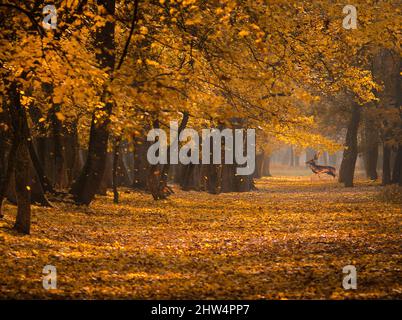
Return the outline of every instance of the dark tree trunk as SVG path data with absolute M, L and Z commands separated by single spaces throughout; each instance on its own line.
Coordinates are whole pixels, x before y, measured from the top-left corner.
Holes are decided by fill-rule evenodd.
M 98 195 L 106 196 L 108 188 L 112 188 L 113 186 L 113 179 L 112 175 L 113 167 L 113 153 L 107 152 L 106 156 L 106 160 L 104 170 L 103 176 L 99 187 L 96 193 Z
M 294 160 L 294 165 L 295 167 L 299 167 L 300 163 L 300 157 L 295 151 Z
M 254 175 L 255 178 L 261 178 L 263 175 L 263 169 L 264 165 L 265 153 L 261 153 L 256 155 L 256 161 L 255 159 L 256 165 L 255 163 L 256 167 Z
M 353 187 L 353 183 L 356 161 L 358 153 L 358 142 L 357 138 L 360 119 L 360 106 L 356 104 L 352 105 L 352 113 L 346 136 L 345 147 L 339 175 L 339 182 L 343 182 L 346 187 Z
M 14 169 L 15 185 L 16 198 L 18 207 L 16 220 L 14 228 L 19 232 L 29 234 L 30 232 L 30 221 L 31 211 L 30 207 L 31 203 L 30 194 L 30 163 L 28 147 L 26 143 L 30 137 L 27 125 L 25 110 L 20 101 L 20 94 L 17 83 L 13 81 L 10 85 L 8 92 L 10 100 L 8 107 L 10 115 L 14 138 L 13 145 L 16 144 L 11 148 L 15 148 L 15 165 Z M 10 152 L 13 158 L 13 151 Z M 10 164 L 9 169 L 13 166 Z
M 396 184 L 401 182 L 402 181 L 401 177 L 402 171 L 402 144 L 399 144 L 395 160 L 392 175 L 392 183 L 394 183 Z
M 32 160 L 33 167 L 34 167 L 41 186 L 43 192 L 48 192 L 54 194 L 56 194 L 55 190 L 53 189 L 52 184 L 49 180 L 44 172 L 43 168 L 36 153 L 35 149 L 32 142 L 32 139 L 28 139 L 28 148 L 31 160 Z
M 293 146 L 290 146 L 289 152 L 290 162 L 291 163 L 289 163 L 291 167 L 294 167 L 295 165 L 294 151 Z
M 149 164 L 147 160 L 147 148 L 149 144 L 147 140 L 141 137 L 134 137 L 133 141 L 134 145 L 133 156 L 134 160 L 133 171 L 133 181 L 132 188 L 140 190 L 146 190 L 147 182 L 147 175 L 149 168 Z
M 118 182 L 118 186 L 131 187 L 132 185 L 132 181 L 130 177 L 129 171 L 127 168 L 126 162 L 128 157 L 126 156 L 128 155 L 124 153 L 124 149 L 120 143 L 120 150 L 118 160 L 117 172 Z
M 44 136 L 38 136 L 40 137 L 36 137 L 35 142 L 37 153 L 38 158 L 40 163 L 43 170 L 43 173 L 50 177 L 48 167 L 48 161 L 49 153 L 47 149 L 48 143 L 48 137 Z
M 29 234 L 30 232 L 31 217 L 30 180 L 30 163 L 29 154 L 27 146 L 24 141 L 20 141 L 17 148 L 16 153 L 16 166 L 17 170 L 14 170 L 15 174 L 15 187 L 17 202 L 17 214 L 14 229 L 20 233 Z
M 0 218 L 4 216 L 3 213 L 3 203 L 7 193 L 10 183 L 10 181 L 14 173 L 15 160 L 16 156 L 17 146 L 17 141 L 14 141 L 8 154 L 8 163 L 6 168 L 5 174 L 1 182 L 0 189 Z
M 210 164 L 206 166 L 208 166 L 207 187 L 208 192 L 212 194 L 218 194 L 220 191 L 220 184 L 221 170 L 220 165 L 214 164 Z
M 154 200 L 165 199 L 173 192 L 167 185 L 170 166 L 167 164 L 163 165 L 157 164 L 155 165 L 151 165 L 149 171 L 147 185 L 148 189 L 151 193 L 154 199 Z M 184 130 L 187 125 L 189 118 L 189 113 L 184 112 L 181 122 L 178 129 L 178 134 L 176 139 L 180 139 L 179 138 L 180 133 Z M 170 159 L 171 145 L 174 143 L 171 141 L 167 148 L 167 156 L 168 162 Z M 154 128 L 158 128 L 159 126 L 158 120 L 154 122 Z
M 88 154 L 86 162 L 79 177 L 73 185 L 70 192 L 73 196 L 76 203 L 88 205 L 93 199 L 101 184 L 104 175 L 109 133 L 108 127 L 113 106 L 110 100 L 110 94 L 109 89 L 105 86 L 102 98 L 105 105 L 95 110 L 92 117 Z M 107 69 L 111 78 L 114 69 L 115 61 L 115 57 L 114 53 L 115 45 L 114 37 L 115 31 L 115 23 L 109 20 L 101 27 L 96 32 L 95 46 L 99 51 L 96 55 L 97 60 L 102 68 Z M 108 14 L 113 15 L 115 12 L 115 0 L 97 0 L 99 6 L 103 5 L 108 13 L 103 17 L 107 19 Z
M 30 175 L 24 178 L 30 182 L 28 186 L 32 192 L 29 198 L 32 203 L 36 203 L 50 207 L 52 206 L 47 199 L 44 192 L 48 192 L 55 193 L 50 183 L 44 173 L 33 144 L 33 140 L 31 136 L 26 113 L 25 108 L 20 105 L 20 95 L 16 83 L 13 83 L 10 87 L 9 92 L 10 100 L 9 111 L 14 137 L 12 152 L 17 152 L 20 143 L 23 143 L 29 154 L 28 159 L 28 167 L 27 171 Z M 10 182 L 10 178 L 11 172 L 8 172 L 9 175 L 6 179 L 6 183 L 2 192 L 2 198 L 7 194 L 9 200 L 14 201 L 18 201 L 18 195 L 15 196 L 14 190 L 10 190 L 7 188 Z M 14 157 L 18 160 L 16 155 L 10 153 L 10 160 Z M 25 171 L 24 168 L 15 167 L 19 170 Z M 30 170 L 32 165 L 35 170 Z M 20 172 L 15 172 L 16 176 Z M 16 183 L 14 189 L 18 187 Z M 2 203 L 4 199 L 0 199 Z M 26 151 L 21 151 L 22 154 Z
M 263 165 L 263 171 L 262 175 L 265 176 L 270 177 L 272 176 L 270 171 L 270 167 L 271 157 L 266 155 L 264 156 Z
M 77 127 L 77 122 L 72 122 L 70 126 L 70 131 L 66 137 L 65 149 L 66 175 L 68 185 L 71 185 L 75 179 L 78 175 L 81 168 L 79 153 L 79 145 Z
M 387 185 L 391 183 L 391 147 L 386 144 L 384 144 L 383 147 L 383 164 L 382 181 L 382 185 Z
M 187 165 L 184 165 L 181 174 L 180 185 L 182 189 L 186 191 L 190 190 L 194 190 L 199 191 L 201 187 L 201 166 L 203 165 L 193 164 L 191 163 Z
M 63 125 L 57 116 L 57 114 L 60 110 L 60 105 L 54 104 L 50 110 L 49 115 L 50 122 L 51 126 L 52 154 L 53 166 L 54 170 L 52 179 L 56 186 L 61 189 L 67 186 L 67 180 L 65 166 L 64 149 Z
M 222 165 L 221 168 L 221 173 L 220 192 L 224 193 L 229 192 L 233 192 L 238 191 L 238 182 L 235 175 L 236 171 L 236 165 L 234 164 L 230 164 L 226 165 Z
M 39 121 L 44 117 L 41 111 L 33 102 L 29 107 L 29 114 L 32 121 L 35 125 L 39 135 L 35 138 L 36 154 L 42 169 L 43 169 L 43 173 L 49 176 L 49 172 L 47 170 L 47 161 L 49 157 L 49 153 L 50 153 L 47 149 L 48 142 L 49 138 L 45 135 L 47 135 L 46 121 Z M 48 96 L 52 96 L 49 85 L 45 85 L 45 91 Z
M 363 156 L 366 174 L 369 179 L 373 180 L 377 180 L 378 176 L 377 172 L 378 154 L 378 148 L 379 140 L 377 127 L 372 119 L 366 118 L 365 123 L 363 135 Z
M 119 201 L 119 195 L 117 187 L 118 187 L 118 176 L 117 174 L 119 161 L 120 145 L 120 138 L 116 138 L 114 143 L 113 160 L 112 179 L 113 191 L 114 199 L 114 203 L 118 203 Z

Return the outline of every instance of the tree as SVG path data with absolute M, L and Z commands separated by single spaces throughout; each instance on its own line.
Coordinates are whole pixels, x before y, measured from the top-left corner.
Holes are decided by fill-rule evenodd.
M 108 126 L 110 122 L 110 116 L 112 112 L 113 104 L 108 81 L 106 81 L 101 101 L 101 105 L 95 110 L 92 116 L 88 154 L 86 162 L 79 177 L 72 186 L 70 191 L 73 195 L 76 202 L 80 204 L 89 204 L 93 199 L 101 183 L 105 168 L 107 149 L 109 134 Z M 99 50 L 96 56 L 100 67 L 105 70 L 111 80 L 112 79 L 115 62 L 115 21 L 108 21 L 108 16 L 115 14 L 115 0 L 98 0 L 97 2 L 101 17 L 105 20 L 97 30 L 95 38 L 95 48 Z
M 358 146 L 357 135 L 359 127 L 361 110 L 361 106 L 355 103 L 352 107 L 350 122 L 347 131 L 344 152 L 339 174 L 339 182 L 343 182 L 346 187 L 353 187 L 354 174 L 357 156 L 358 154 Z

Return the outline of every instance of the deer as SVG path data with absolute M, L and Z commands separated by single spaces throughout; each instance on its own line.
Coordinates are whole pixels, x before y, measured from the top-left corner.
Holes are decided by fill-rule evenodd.
M 327 166 L 317 165 L 316 162 L 318 159 L 319 155 L 317 152 L 314 156 L 314 158 L 306 162 L 307 165 L 309 166 L 313 173 L 318 175 L 319 179 L 321 179 L 320 173 L 321 174 L 327 174 L 331 176 L 335 179 L 336 177 L 336 170 L 335 168 L 331 166 Z M 312 181 L 312 176 L 311 179 Z

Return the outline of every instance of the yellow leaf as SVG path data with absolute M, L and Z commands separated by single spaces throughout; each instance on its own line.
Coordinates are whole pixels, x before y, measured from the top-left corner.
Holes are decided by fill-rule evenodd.
M 249 31 L 245 30 L 241 30 L 238 35 L 241 37 L 245 37 L 249 35 L 251 33 Z
M 60 121 L 64 121 L 65 119 L 65 117 L 62 113 L 58 112 L 55 114 L 58 120 Z
M 142 35 L 146 35 L 148 32 L 148 28 L 144 26 L 141 26 L 140 28 L 140 32 Z
M 60 104 L 62 101 L 62 96 L 57 95 L 59 96 L 54 96 L 53 99 L 53 103 L 56 104 Z
M 146 63 L 149 65 L 155 66 L 159 66 L 159 63 L 153 60 L 147 59 L 146 58 Z

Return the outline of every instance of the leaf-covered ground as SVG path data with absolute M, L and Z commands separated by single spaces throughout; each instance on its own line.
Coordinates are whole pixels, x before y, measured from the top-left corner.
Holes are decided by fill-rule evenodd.
M 379 186 L 368 182 L 359 182 L 356 188 L 348 189 L 328 180 L 311 182 L 307 177 L 279 177 L 262 179 L 257 184 L 259 191 L 248 193 L 235 193 L 216 195 L 198 192 L 183 192 L 179 190 L 168 200 L 156 202 L 147 194 L 121 192 L 121 204 L 112 204 L 112 195 L 100 197 L 88 208 L 57 204 L 58 208 L 46 209 L 34 206 L 32 236 L 22 236 L 11 230 L 16 210 L 14 206 L 6 205 L 6 216 L 0 223 L 0 298 L 73 298 L 196 299 L 321 298 L 402 298 L 401 249 L 401 206 L 378 201 Z M 42 286 L 42 268 L 48 264 L 56 266 L 58 274 L 57 290 L 44 290 Z M 343 265 L 355 264 L 358 274 L 356 291 L 342 289 Z

